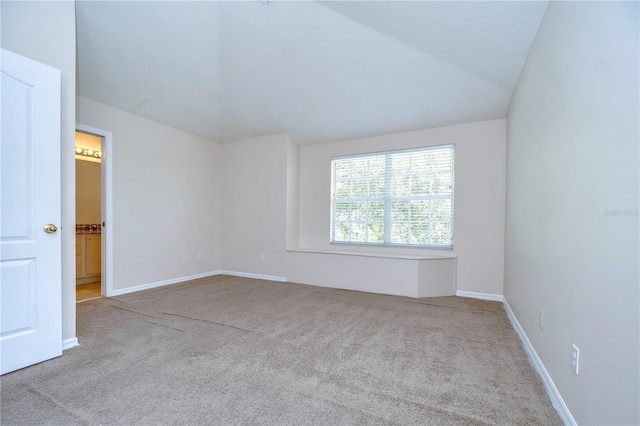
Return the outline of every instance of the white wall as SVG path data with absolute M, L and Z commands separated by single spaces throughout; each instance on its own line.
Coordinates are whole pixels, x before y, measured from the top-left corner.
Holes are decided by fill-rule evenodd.
M 113 151 L 110 158 L 113 162 L 113 268 L 113 288 L 116 290 L 220 270 L 221 178 L 221 163 L 222 147 L 217 143 L 79 96 L 77 123 L 109 131 L 113 134 Z M 204 254 L 201 262 L 196 261 L 196 253 Z M 189 256 L 186 263 L 180 262 L 183 254 Z
M 224 144 L 222 237 L 223 245 L 221 260 L 223 270 L 247 274 L 255 274 L 283 279 L 286 275 L 286 253 L 288 233 L 296 231 L 287 222 L 289 217 L 295 222 L 295 200 L 289 200 L 290 196 L 295 196 L 295 183 L 288 172 L 296 173 L 297 144 L 291 140 L 287 133 L 267 136 L 247 139 Z M 264 254 L 264 261 L 260 261 L 260 254 Z
M 513 96 L 508 116 L 507 214 L 506 229 L 505 297 L 578 424 L 639 424 L 639 358 L 639 207 L 638 2 L 550 2 Z M 580 375 L 572 372 L 572 343 L 580 348 Z M 544 329 L 538 327 L 539 309 L 544 309 Z
M 294 248 L 298 247 L 299 235 L 299 195 L 300 187 L 299 183 L 300 175 L 300 148 L 296 141 L 291 138 L 288 144 L 287 159 L 287 216 L 286 220 L 287 230 L 287 235 L 286 248 Z
M 332 156 L 456 143 L 454 233 L 454 253 L 457 257 L 457 290 L 502 295 L 503 291 L 504 219 L 506 140 L 505 119 L 503 119 L 350 140 L 300 147 L 300 248 L 329 249 L 330 205 L 330 164 Z M 369 248 L 357 247 L 358 251 L 379 251 L 409 254 L 451 254 L 450 250 L 442 252 L 426 249 L 388 248 L 375 247 Z
M 94 162 L 76 159 L 76 224 L 98 224 L 102 222 L 101 217 L 101 163 Z
M 1 25 L 1 44 L 3 48 L 45 64 L 55 67 L 61 71 L 61 170 L 62 222 L 60 228 L 62 243 L 62 314 L 63 340 L 75 338 L 75 160 L 73 151 L 75 138 L 75 84 L 76 80 L 75 51 L 75 2 L 69 1 L 26 2 L 14 1 L 2 1 L 0 5 Z

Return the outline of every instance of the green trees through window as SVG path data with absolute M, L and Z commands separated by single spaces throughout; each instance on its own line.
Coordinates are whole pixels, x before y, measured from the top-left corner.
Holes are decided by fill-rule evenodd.
M 333 157 L 332 162 L 331 203 L 331 243 L 403 245 L 451 249 L 453 244 L 454 158 L 454 144 L 417 149 L 385 152 L 343 157 Z

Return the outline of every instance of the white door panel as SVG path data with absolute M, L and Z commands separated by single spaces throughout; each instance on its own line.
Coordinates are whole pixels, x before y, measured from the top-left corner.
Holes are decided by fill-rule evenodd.
M 23 259 L 25 260 L 5 261 L 2 262 L 3 295 L 1 321 L 1 336 L 6 336 L 17 333 L 30 332 L 37 328 L 35 322 L 36 317 L 34 308 L 36 291 L 35 280 L 35 259 Z
M 28 180 L 34 174 L 33 141 L 29 133 L 32 129 L 32 117 L 30 117 L 29 111 L 33 96 L 33 88 L 26 84 L 3 72 L 1 84 L 2 96 L 2 138 L 10 137 L 21 142 L 12 143 L 10 147 L 3 144 L 2 154 L 2 176 L 10 179 L 2 179 L 2 192 L 3 200 L 10 200 L 12 208 L 3 210 L 0 219 L 0 227 L 4 241 L 26 239 L 33 240 L 33 228 L 35 220 L 33 206 L 33 183 Z M 18 181 L 9 178 L 21 176 L 25 179 Z M 12 104 L 10 108 L 5 103 L 5 99 L 11 100 Z
M 46 233 L 43 228 L 47 223 L 59 226 L 61 216 L 60 193 L 60 71 L 2 49 L 1 100 L 0 192 L 1 203 L 0 234 L 0 373 L 3 374 L 62 354 L 61 302 L 61 232 Z

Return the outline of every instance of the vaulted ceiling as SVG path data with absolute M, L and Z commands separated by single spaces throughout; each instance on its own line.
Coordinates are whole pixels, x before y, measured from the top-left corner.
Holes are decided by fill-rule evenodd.
M 329 2 L 307 1 L 161 1 L 77 1 L 78 95 L 220 142 L 288 131 L 301 145 L 505 117 L 510 98 L 547 5 L 546 1 L 347 1 Z

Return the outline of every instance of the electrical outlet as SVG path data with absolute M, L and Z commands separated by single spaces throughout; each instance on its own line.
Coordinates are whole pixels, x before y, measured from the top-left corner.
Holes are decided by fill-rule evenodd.
M 183 262 L 181 263 L 186 263 L 187 261 L 187 255 L 182 255 L 181 261 Z
M 540 309 L 539 314 L 539 325 L 540 329 L 543 329 L 544 325 L 544 320 L 543 311 L 544 310 Z
M 573 345 L 572 361 L 573 369 L 576 375 L 579 373 L 579 350 L 577 346 Z
M 260 254 L 259 258 L 260 262 L 264 262 L 265 261 L 265 257 L 264 254 Z
M 197 253 L 197 261 L 199 262 L 203 260 L 203 254 L 201 253 Z

